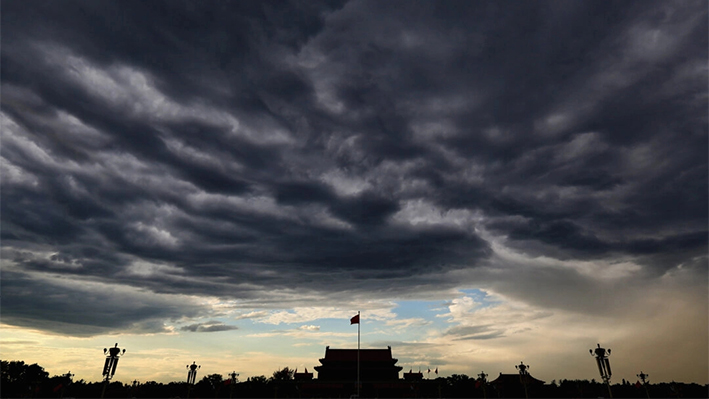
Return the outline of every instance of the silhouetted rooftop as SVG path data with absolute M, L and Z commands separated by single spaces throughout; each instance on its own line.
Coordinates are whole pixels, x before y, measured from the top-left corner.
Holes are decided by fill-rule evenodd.
M 521 385 L 522 381 L 520 378 L 520 374 L 501 374 L 494 380 L 489 382 L 490 384 L 497 385 Z M 528 374 L 522 378 L 526 378 L 527 385 L 544 384 L 545 382 L 537 379 Z
M 419 371 L 417 372 L 410 371 L 408 372 L 403 373 L 403 376 L 404 380 L 411 381 L 419 381 L 423 380 L 423 373 Z
M 321 365 L 314 368 L 318 371 L 318 380 L 339 381 L 356 381 L 358 373 L 358 349 L 331 349 L 327 346 L 324 358 L 319 359 Z M 398 373 L 403 368 L 395 365 L 398 360 L 392 357 L 391 346 L 386 349 L 362 349 L 359 351 L 360 377 L 360 381 L 393 381 L 399 379 Z
M 396 363 L 397 359 L 393 359 L 391 349 L 390 347 L 387 349 L 360 349 L 360 362 L 392 362 Z M 358 349 L 330 349 L 329 346 L 326 350 L 325 357 L 320 361 L 345 362 L 356 362 Z

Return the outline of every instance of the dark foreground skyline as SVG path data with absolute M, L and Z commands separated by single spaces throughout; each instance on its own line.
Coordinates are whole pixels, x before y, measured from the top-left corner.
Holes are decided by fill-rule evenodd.
M 109 398 L 132 397 L 138 398 L 179 397 L 245 397 L 249 398 L 262 397 L 347 397 L 353 390 L 353 384 L 339 383 L 298 378 L 298 371 L 287 367 L 276 370 L 269 376 L 253 376 L 242 382 L 237 375 L 210 374 L 204 376 L 194 384 L 178 381 L 163 383 L 136 379 L 128 383 L 115 381 L 108 383 L 76 380 L 71 373 L 51 376 L 38 364 L 30 365 L 20 361 L 3 361 L 2 368 L 3 395 L 7 397 L 102 397 Z M 369 390 L 363 393 L 362 397 L 371 397 L 374 389 L 378 397 L 419 397 L 423 398 L 458 397 L 468 398 L 473 397 L 608 397 L 608 386 L 595 380 L 553 380 L 546 384 L 531 377 L 527 381 L 526 394 L 518 374 L 472 376 L 456 374 L 451 376 L 411 380 L 406 377 L 394 381 L 365 384 Z M 610 386 L 614 397 L 634 398 L 657 397 L 705 397 L 709 386 L 694 383 L 660 382 L 651 382 L 646 379 L 633 382 L 624 380 Z
M 708 244 L 707 1 L 286 1 L 77 1 L 3 0 L 0 18 L 2 83 L 0 357 L 40 363 L 56 375 L 70 369 L 81 379 L 98 380 L 100 349 L 119 341 L 128 351 L 120 366 L 128 373 L 163 382 L 180 379 L 176 362 L 202 361 L 207 375 L 235 368 L 265 376 L 278 364 L 309 368 L 325 346 L 356 347 L 356 332 L 346 321 L 361 310 L 363 347 L 397 347 L 402 367 L 438 368 L 447 375 L 499 370 L 524 359 L 540 379 L 585 379 L 596 369 L 586 350 L 599 342 L 617 352 L 616 375 L 627 380 L 643 369 L 663 381 L 708 382 Z

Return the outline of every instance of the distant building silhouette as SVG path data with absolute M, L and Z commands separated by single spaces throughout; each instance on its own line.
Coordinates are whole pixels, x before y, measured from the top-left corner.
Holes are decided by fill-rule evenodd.
M 395 365 L 398 360 L 392 357 L 391 346 L 386 349 L 361 349 L 359 354 L 360 360 L 360 379 L 362 382 L 371 381 L 394 381 L 399 380 L 399 373 L 403 368 Z M 314 366 L 318 373 L 318 380 L 325 381 L 356 381 L 357 375 L 357 349 L 331 349 L 327 346 L 324 358 L 319 359 L 321 366 Z
M 524 383 L 526 383 L 527 387 L 532 394 L 540 387 L 546 383 L 533 377 L 528 373 L 521 375 L 517 373 L 513 374 L 506 374 L 500 373 L 498 377 L 494 380 L 489 382 L 490 386 L 492 384 L 502 397 L 525 397 Z
M 420 397 L 421 384 L 425 382 L 422 373 L 404 373 L 410 377 L 405 380 L 398 377 L 402 367 L 396 365 L 399 359 L 393 358 L 391 347 L 385 349 L 361 349 L 359 354 L 360 360 L 360 379 L 361 383 L 360 392 L 360 397 Z M 318 360 L 322 364 L 314 367 L 318 372 L 318 379 L 309 379 L 306 375 L 297 377 L 295 383 L 300 397 L 348 397 L 357 393 L 357 349 L 333 349 L 326 347 L 325 357 Z
M 422 381 L 423 379 L 423 373 L 419 371 L 420 372 L 416 372 L 410 371 L 409 372 L 405 372 L 403 375 L 403 379 L 406 381 Z
M 313 378 L 313 373 L 308 371 L 306 367 L 305 372 L 300 372 L 300 373 L 296 371 L 293 375 L 294 380 L 299 381 L 305 381 L 312 380 Z

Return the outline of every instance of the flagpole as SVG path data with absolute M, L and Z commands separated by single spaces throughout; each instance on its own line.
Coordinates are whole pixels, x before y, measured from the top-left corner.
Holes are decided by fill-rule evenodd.
M 357 396 L 359 399 L 360 395 L 360 328 L 361 322 L 360 315 L 360 311 L 358 311 L 358 342 L 357 363 Z

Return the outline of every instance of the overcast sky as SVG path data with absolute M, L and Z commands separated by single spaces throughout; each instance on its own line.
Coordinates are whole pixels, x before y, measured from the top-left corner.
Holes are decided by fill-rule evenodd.
M 531 365 L 531 374 L 545 381 L 564 378 L 600 379 L 588 351 L 598 343 L 613 349 L 614 379 L 634 379 L 642 369 L 655 381 L 709 382 L 707 243 L 708 236 L 707 1 L 235 1 L 68 1 L 6 0 L 2 2 L 2 120 L 1 173 L 2 288 L 0 358 L 43 364 L 52 375 L 72 371 L 80 378 L 99 381 L 103 348 L 118 343 L 129 350 L 117 371 L 117 380 L 184 380 L 186 363 L 203 364 L 199 374 L 240 372 L 243 377 L 271 373 L 281 366 L 313 368 L 326 347 L 356 347 L 356 329 L 348 319 L 361 310 L 363 347 L 391 347 L 404 369 L 438 367 L 442 375 L 512 372 L 521 359 Z

